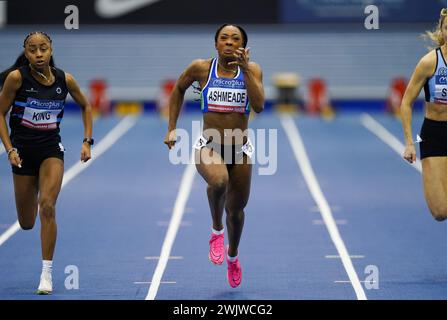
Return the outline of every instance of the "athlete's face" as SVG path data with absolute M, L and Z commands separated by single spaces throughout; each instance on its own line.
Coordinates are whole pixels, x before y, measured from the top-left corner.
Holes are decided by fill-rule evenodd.
M 31 65 L 36 69 L 42 69 L 46 68 L 49 64 L 50 59 L 52 54 L 52 49 L 50 41 L 43 35 L 39 34 L 34 35 L 30 36 L 25 44 L 25 54 Z
M 444 17 L 442 22 L 441 29 L 442 36 L 444 40 L 444 42 L 446 42 L 447 44 L 447 16 L 445 17 Z
M 229 25 L 223 28 L 219 33 L 217 38 L 217 42 L 215 44 L 216 49 L 220 57 L 227 59 L 234 60 L 234 54 L 235 50 L 243 46 L 243 39 L 242 35 L 240 31 L 237 27 Z

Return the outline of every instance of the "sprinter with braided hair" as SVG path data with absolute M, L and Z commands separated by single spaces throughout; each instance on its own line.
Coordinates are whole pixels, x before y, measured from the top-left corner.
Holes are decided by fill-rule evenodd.
M 91 158 L 92 132 L 92 119 L 91 106 L 79 87 L 73 76 L 55 67 L 52 55 L 52 40 L 45 32 L 31 32 L 24 40 L 24 51 L 17 59 L 15 64 L 0 74 L 0 86 L 3 86 L 0 95 L 0 136 L 12 167 L 18 221 L 23 230 L 33 229 L 38 211 L 41 219 L 41 242 L 43 265 L 38 292 L 40 294 L 52 294 L 52 263 L 56 240 L 57 228 L 55 216 L 56 201 L 61 188 L 64 169 L 64 148 L 61 143 L 59 124 L 63 117 L 65 100 L 68 92 L 81 107 L 84 130 L 84 138 L 81 149 L 81 161 L 87 161 Z M 5 116 L 11 110 L 9 122 L 11 131 L 9 135 Z

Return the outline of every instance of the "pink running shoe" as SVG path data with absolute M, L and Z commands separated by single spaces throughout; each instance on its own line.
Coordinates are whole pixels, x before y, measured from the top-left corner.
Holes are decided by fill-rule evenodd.
M 224 234 L 217 235 L 213 233 L 212 232 L 211 238 L 209 242 L 210 247 L 209 254 L 209 259 L 213 264 L 220 265 L 223 263 L 225 254 L 224 251 Z
M 230 262 L 227 257 L 227 260 L 228 268 L 227 275 L 228 281 L 231 287 L 235 288 L 241 284 L 242 276 L 242 271 L 238 257 L 235 262 Z

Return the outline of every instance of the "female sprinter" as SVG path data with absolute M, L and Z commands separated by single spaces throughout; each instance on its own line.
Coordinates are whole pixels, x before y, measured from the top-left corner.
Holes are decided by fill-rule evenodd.
M 194 60 L 179 77 L 170 99 L 169 126 L 165 141 L 169 148 L 173 147 L 176 141 L 176 125 L 186 89 L 195 81 L 199 83 L 201 90 L 201 103 L 203 114 L 203 133 L 195 145 L 195 156 L 196 168 L 207 184 L 207 193 L 212 219 L 212 232 L 210 242 L 209 258 L 212 263 L 219 265 L 227 258 L 227 276 L 230 286 L 234 288 L 240 285 L 242 278 L 242 271 L 238 254 L 238 248 L 244 224 L 244 209 L 249 199 L 252 166 L 249 158 L 253 151 L 247 132 L 250 108 L 259 113 L 264 109 L 264 94 L 261 69 L 259 65 L 249 60 L 249 51 L 247 47 L 247 35 L 243 28 L 236 25 L 224 24 L 215 32 L 215 47 L 217 51 L 217 58 L 204 60 Z M 224 228 L 222 220 L 224 208 L 227 214 L 226 221 L 229 244 L 225 253 L 224 244 Z

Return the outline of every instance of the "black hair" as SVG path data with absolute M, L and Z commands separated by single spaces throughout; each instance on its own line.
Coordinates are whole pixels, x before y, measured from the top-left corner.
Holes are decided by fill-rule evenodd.
M 219 34 L 223 28 L 224 28 L 227 26 L 233 26 L 239 29 L 242 35 L 243 41 L 243 47 L 245 48 L 247 44 L 248 40 L 248 37 L 246 32 L 241 26 L 233 24 L 228 24 L 228 23 L 220 26 L 217 30 L 215 34 L 215 41 L 217 44 L 217 41 Z
M 24 50 L 17 58 L 14 64 L 2 72 L 0 74 L 0 86 L 2 86 L 7 77 L 9 73 L 21 67 L 29 64 L 29 62 L 25 55 Z M 31 36 L 36 34 L 40 34 L 46 37 L 50 43 L 52 45 L 52 41 L 49 35 L 44 32 L 40 31 L 36 31 L 28 34 L 25 38 L 23 43 L 23 47 L 25 47 L 26 43 Z M 53 56 L 51 56 L 49 64 L 52 67 L 56 66 L 55 65 L 54 61 Z
M 30 32 L 25 38 L 23 44 L 24 48 L 26 44 L 26 43 L 31 36 L 34 35 L 38 34 L 42 35 L 47 38 L 47 39 L 50 43 L 51 44 L 52 44 L 52 40 L 48 34 L 42 31 L 33 31 L 35 32 Z

